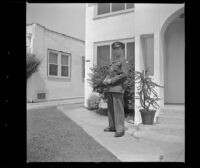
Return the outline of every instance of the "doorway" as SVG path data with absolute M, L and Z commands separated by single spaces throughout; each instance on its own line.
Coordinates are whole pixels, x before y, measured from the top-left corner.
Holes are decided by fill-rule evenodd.
M 185 25 L 184 18 L 184 13 L 183 13 L 173 20 L 168 26 L 165 32 L 164 37 L 164 49 L 165 69 L 165 85 L 164 96 L 165 104 L 184 104 L 185 102 L 185 72 L 185 67 L 184 63 L 185 59 L 185 34 L 184 23 Z

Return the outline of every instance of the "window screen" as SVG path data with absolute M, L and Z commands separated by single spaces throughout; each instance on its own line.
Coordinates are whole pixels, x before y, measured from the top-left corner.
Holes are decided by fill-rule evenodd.
M 85 76 L 85 58 L 86 57 L 82 56 L 82 77 L 84 80 Z
M 61 66 L 61 76 L 69 76 L 69 67 L 67 66 Z
M 105 45 L 103 46 L 98 46 L 97 49 L 97 65 L 103 66 L 104 65 L 109 65 L 110 63 L 110 45 Z
M 53 52 L 49 52 L 49 74 L 52 75 L 57 76 L 58 74 L 58 54 Z
M 97 11 L 98 16 L 99 15 L 107 13 L 111 12 L 110 11 L 110 3 L 98 3 L 98 4 L 97 7 L 98 5 Z
M 144 37 L 146 36 L 142 37 L 143 51 L 144 58 L 145 70 L 148 70 L 149 71 L 149 75 L 154 75 L 154 39 L 153 35 L 147 35 L 149 36 Z
M 50 70 L 49 68 L 49 74 L 52 75 L 57 76 L 58 74 L 58 65 L 50 64 L 49 66 Z
M 61 76 L 69 76 L 69 57 L 70 56 L 66 55 L 61 54 Z
M 134 3 L 126 3 L 126 9 L 134 8 Z
M 112 12 L 123 10 L 125 10 L 125 3 L 112 3 Z
M 68 55 L 63 55 L 62 53 L 61 58 L 61 65 L 68 65 Z
M 132 64 L 134 64 L 134 58 L 135 60 L 134 52 L 135 48 L 133 47 L 135 47 L 134 42 L 128 42 L 126 46 L 127 46 L 127 59 L 129 63 L 129 65 Z
M 52 64 L 57 64 L 58 62 L 58 54 L 56 53 L 50 52 L 49 55 L 49 63 Z

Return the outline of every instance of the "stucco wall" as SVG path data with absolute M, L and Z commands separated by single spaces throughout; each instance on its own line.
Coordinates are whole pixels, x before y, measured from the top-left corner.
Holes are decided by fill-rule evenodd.
M 39 71 L 32 76 L 31 82 L 33 86 L 32 88 L 34 93 L 38 91 L 43 90 L 47 92 L 47 100 L 59 99 L 79 97 L 84 97 L 84 81 L 82 78 L 82 58 L 85 54 L 84 47 L 84 43 L 64 36 L 47 30 L 40 26 L 36 25 L 35 28 L 35 34 L 33 46 L 33 51 L 41 61 L 41 65 L 39 67 Z M 47 61 L 48 57 L 47 53 L 47 49 L 51 49 L 68 53 L 71 53 L 71 79 L 52 78 L 47 76 L 48 72 Z M 33 99 L 35 99 L 36 97 L 35 93 Z
M 111 40 L 116 39 L 120 39 L 134 37 L 135 41 L 135 69 L 141 72 L 144 68 L 144 63 L 142 53 L 141 41 L 140 37 L 144 34 L 154 34 L 154 75 L 153 77 L 156 82 L 164 86 L 164 77 L 163 79 L 164 72 L 164 68 L 163 58 L 161 54 L 162 48 L 161 30 L 164 24 L 169 17 L 175 12 L 180 9 L 184 7 L 184 4 L 142 4 L 136 3 L 134 12 L 130 13 L 107 17 L 95 20 L 93 19 L 94 15 L 94 9 L 95 5 L 86 5 L 86 59 L 90 61 L 86 63 L 86 73 L 90 72 L 89 69 L 93 64 L 94 52 L 94 47 L 93 43 L 97 41 Z M 135 123 L 141 123 L 141 117 L 139 111 L 139 103 L 136 98 L 135 109 Z M 91 92 L 91 89 L 86 82 L 85 89 L 85 106 L 87 106 L 86 101 Z M 159 102 L 162 107 L 164 104 L 164 93 L 161 89 L 157 89 L 158 92 L 163 99 Z M 158 112 L 156 115 L 158 115 L 159 111 Z
M 34 35 L 34 31 L 33 26 L 29 25 L 26 27 L 26 45 L 28 46 L 27 51 L 27 52 L 32 53 L 33 41 L 32 39 L 35 37 L 33 37 Z M 31 39 L 30 41 L 27 37 L 30 33 L 31 35 Z
M 185 95 L 184 94 L 185 90 L 184 85 L 185 87 L 184 70 L 185 72 L 184 64 L 185 58 L 184 60 L 185 54 L 185 39 L 184 22 L 178 22 L 170 24 L 166 31 L 165 36 L 165 49 L 166 65 L 165 90 L 165 102 L 168 103 L 185 103 L 184 99 Z
M 162 54 L 161 56 L 162 49 L 161 30 L 164 24 L 169 17 L 175 12 L 180 9 L 184 7 L 184 4 L 135 4 L 135 70 L 140 71 L 144 70 L 144 62 L 142 54 L 141 39 L 141 35 L 148 34 L 153 34 L 154 36 L 154 75 L 153 77 L 154 81 L 164 86 L 164 64 Z M 136 99 L 135 108 L 135 116 L 136 123 L 140 123 L 141 122 L 141 118 L 139 110 L 140 105 L 138 99 Z M 164 105 L 164 93 L 163 88 L 158 88 L 156 89 L 162 99 L 159 103 L 162 108 Z M 160 111 L 157 111 L 156 116 L 158 116 L 159 112 Z
M 134 36 L 134 12 L 132 12 L 124 14 L 120 14 L 102 18 L 96 19 L 94 19 L 95 14 L 94 12 L 96 4 L 91 5 L 86 5 L 86 39 L 85 50 L 86 60 L 88 60 L 91 62 L 86 62 L 86 69 L 85 94 L 85 106 L 87 106 L 87 100 L 93 90 L 91 88 L 87 82 L 88 77 L 87 74 L 90 73 L 90 69 L 93 65 L 93 61 L 95 56 L 94 49 L 94 42 L 108 41 L 113 40 L 117 40 L 129 38 L 133 38 Z

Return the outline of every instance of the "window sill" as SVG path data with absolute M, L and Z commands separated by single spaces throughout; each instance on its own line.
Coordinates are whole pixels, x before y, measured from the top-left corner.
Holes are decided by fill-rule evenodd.
M 128 9 L 121 11 L 114 12 L 110 13 L 102 14 L 103 15 L 98 15 L 94 16 L 93 20 L 101 19 L 104 18 L 113 16 L 125 14 L 129 13 L 134 12 L 134 8 L 132 9 Z
M 48 76 L 48 79 L 53 80 L 64 80 L 71 81 L 71 78 L 70 77 L 66 77 L 56 76 Z

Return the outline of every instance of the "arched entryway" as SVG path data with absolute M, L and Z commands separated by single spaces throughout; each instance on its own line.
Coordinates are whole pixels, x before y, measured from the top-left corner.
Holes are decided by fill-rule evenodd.
M 162 40 L 163 48 L 163 69 L 164 79 L 163 77 L 165 89 L 164 90 L 164 103 L 167 104 L 184 104 L 185 102 L 185 68 L 184 64 L 185 60 L 185 26 L 184 13 L 184 9 L 180 9 L 169 17 L 165 23 L 163 27 L 162 33 L 163 41 Z

